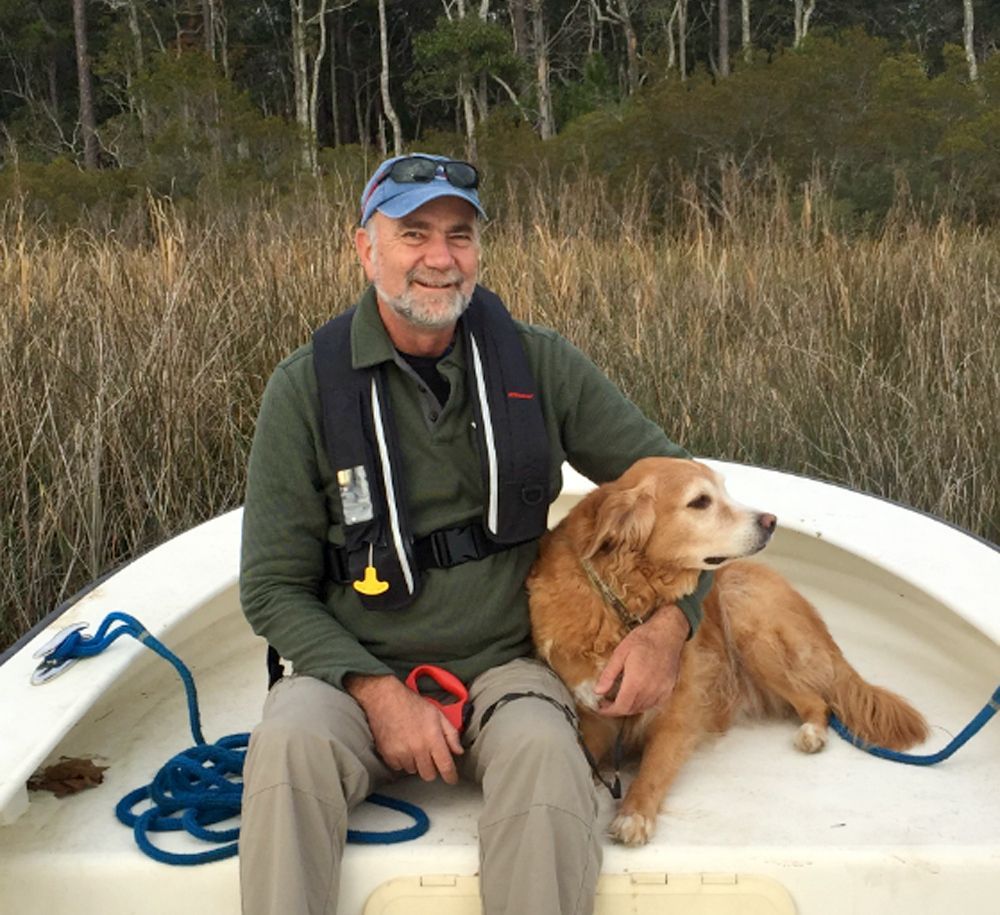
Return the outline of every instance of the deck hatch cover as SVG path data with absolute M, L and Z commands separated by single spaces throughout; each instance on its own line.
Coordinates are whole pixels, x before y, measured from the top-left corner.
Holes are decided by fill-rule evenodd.
M 594 915 L 749 915 L 796 915 L 796 908 L 788 892 L 772 878 L 746 874 L 670 874 L 638 873 L 629 875 L 604 875 L 600 878 Z M 420 877 L 394 879 L 383 884 L 370 895 L 362 915 L 481 915 L 477 876 L 425 875 Z

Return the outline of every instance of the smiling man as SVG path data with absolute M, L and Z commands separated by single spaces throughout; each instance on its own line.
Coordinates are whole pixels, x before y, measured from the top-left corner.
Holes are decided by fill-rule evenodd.
M 479 247 L 475 211 L 470 204 L 454 197 L 440 197 L 427 202 L 416 211 L 396 220 L 376 211 L 364 228 L 358 230 L 356 241 L 360 259 L 368 277 L 374 285 L 380 314 L 394 342 L 400 334 L 408 338 L 416 331 L 428 331 L 406 345 L 437 344 L 426 355 L 440 356 L 451 340 L 456 322 L 469 303 L 475 284 Z
M 370 285 L 354 307 L 334 318 L 277 367 L 265 391 L 252 448 L 244 513 L 241 600 L 250 624 L 295 671 L 280 678 L 276 659 L 262 721 L 253 732 L 246 764 L 240 858 L 244 913 L 335 913 L 348 811 L 379 786 L 405 773 L 452 784 L 465 777 L 482 785 L 480 885 L 485 915 L 553 915 L 591 912 L 601 858 L 594 782 L 566 713 L 573 701 L 553 673 L 532 657 L 525 583 L 565 459 L 597 482 L 615 478 L 640 456 L 683 455 L 583 354 L 555 332 L 514 321 L 497 296 L 477 284 L 482 218 L 478 173 L 471 164 L 419 153 L 385 161 L 363 191 L 355 247 Z M 700 596 L 660 607 L 618 647 L 595 689 L 608 696 L 605 714 L 636 715 L 672 690 L 683 643 L 700 619 Z M 404 684 L 409 671 L 432 663 L 466 685 L 474 712 L 460 726 Z

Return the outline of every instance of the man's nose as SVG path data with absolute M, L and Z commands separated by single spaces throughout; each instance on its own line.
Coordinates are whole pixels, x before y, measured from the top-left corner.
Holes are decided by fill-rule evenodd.
M 428 238 L 423 255 L 423 259 L 426 265 L 438 269 L 449 269 L 456 263 L 446 235 L 433 234 Z

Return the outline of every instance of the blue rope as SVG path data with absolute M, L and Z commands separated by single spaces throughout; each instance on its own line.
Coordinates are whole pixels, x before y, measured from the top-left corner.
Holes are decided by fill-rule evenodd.
M 947 759 L 978 733 L 1000 708 L 1000 685 L 987 703 L 960 733 L 943 749 L 933 754 L 925 755 L 915 755 L 898 752 L 870 744 L 850 731 L 835 715 L 830 715 L 829 726 L 845 740 L 876 757 L 910 765 L 925 766 L 933 765 Z
M 45 659 L 54 662 L 96 656 L 123 635 L 132 636 L 166 660 L 175 668 L 185 687 L 190 727 L 196 745 L 168 759 L 150 784 L 136 789 L 121 799 L 114 810 L 119 821 L 132 828 L 137 846 L 148 856 L 163 863 L 190 866 L 224 859 L 237 854 L 239 828 L 213 829 L 208 827 L 239 815 L 242 801 L 242 773 L 250 734 L 244 733 L 229 735 L 212 744 L 207 743 L 202 734 L 196 688 L 190 671 L 177 656 L 147 631 L 138 620 L 126 613 L 114 612 L 106 617 L 91 637 L 74 630 Z M 373 793 L 366 800 L 370 803 L 404 813 L 415 821 L 410 827 L 382 832 L 348 830 L 347 839 L 351 843 L 372 844 L 391 844 L 415 839 L 426 833 L 430 825 L 428 815 L 419 807 L 403 800 Z M 155 846 L 149 838 L 149 832 L 183 831 L 205 842 L 229 844 L 198 853 L 172 853 Z M 144 800 L 152 803 L 148 809 L 137 816 L 132 809 Z M 121 624 L 117 629 L 110 628 L 116 622 Z
M 418 806 L 400 799 L 378 794 L 371 794 L 365 799 L 369 803 L 398 811 L 410 816 L 415 822 L 409 827 L 383 832 L 378 832 L 348 829 L 346 841 L 357 844 L 392 844 L 415 839 L 426 833 L 430 825 L 428 815 Z
M 136 639 L 168 661 L 176 670 L 184 685 L 187 699 L 190 729 L 196 743 L 200 746 L 206 744 L 201 728 L 196 688 L 192 675 L 182 661 L 157 639 L 135 618 L 127 614 L 118 611 L 108 614 L 92 636 L 85 636 L 79 631 L 74 631 L 50 653 L 47 659 L 56 662 L 77 658 L 88 658 L 99 654 L 125 634 Z M 117 629 L 110 629 L 115 621 L 121 624 Z

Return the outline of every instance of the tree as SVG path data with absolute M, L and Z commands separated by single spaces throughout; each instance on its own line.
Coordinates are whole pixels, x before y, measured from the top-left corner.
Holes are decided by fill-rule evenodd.
M 628 93 L 632 94 L 638 89 L 640 79 L 638 49 L 638 40 L 632 17 L 628 0 L 618 0 L 618 15 L 622 26 L 625 42 L 627 65 L 627 79 Z
M 751 14 L 750 0 L 741 0 L 741 22 L 742 32 L 741 45 L 744 61 L 749 63 L 752 57 Z
M 385 0 L 378 0 L 380 51 L 381 60 L 380 83 L 381 96 L 384 114 L 392 126 L 394 155 L 399 156 L 402 152 L 402 130 L 399 118 L 393 106 L 389 90 L 389 67 L 388 34 L 387 30 Z
M 968 67 L 970 81 L 975 83 L 978 79 L 978 69 L 974 41 L 974 23 L 973 0 L 963 0 L 964 18 L 963 33 L 965 53 Z
M 515 82 L 522 67 L 513 50 L 511 35 L 500 25 L 474 15 L 466 15 L 461 18 L 440 18 L 433 31 L 414 36 L 415 75 L 407 84 L 421 98 L 457 102 L 465 132 L 466 154 L 470 159 L 476 156 L 475 128 L 485 116 L 487 104 L 485 92 L 477 93 L 474 87 L 491 78 L 519 108 L 520 103 L 509 82 Z
M 798 48 L 808 33 L 811 18 L 815 12 L 816 0 L 808 0 L 808 4 L 802 0 L 793 0 L 794 4 L 794 47 Z
M 719 6 L 718 17 L 719 25 L 718 29 L 719 55 L 718 70 L 720 77 L 725 78 L 730 75 L 729 54 L 729 9 L 728 0 L 719 0 Z
M 73 0 L 73 12 L 78 81 L 80 121 L 84 146 L 84 167 L 91 170 L 98 168 L 98 151 L 96 121 L 87 37 L 86 0 Z
M 535 63 L 536 86 L 538 110 L 538 129 L 540 137 L 544 140 L 552 138 L 556 132 L 550 81 L 550 71 L 548 40 L 544 14 L 543 0 L 530 0 L 532 39 L 532 45 Z
M 688 0 L 676 0 L 668 24 L 668 33 L 670 33 L 671 53 L 671 59 L 674 55 L 673 46 L 672 28 L 676 26 L 677 36 L 677 65 L 682 82 L 686 80 L 688 67 L 687 62 L 688 6 Z
M 307 0 L 291 0 L 291 31 L 295 116 L 302 138 L 302 165 L 311 172 L 316 170 L 317 122 L 317 98 L 320 67 L 326 52 L 326 17 L 328 0 L 316 0 L 315 12 L 309 15 L 307 11 Z M 311 28 L 316 28 L 319 34 L 317 47 L 313 48 L 310 41 Z

